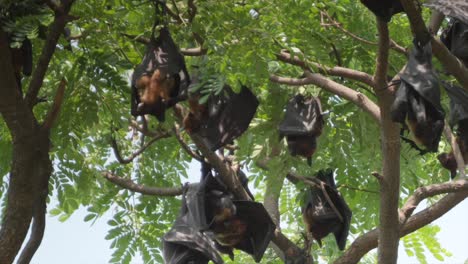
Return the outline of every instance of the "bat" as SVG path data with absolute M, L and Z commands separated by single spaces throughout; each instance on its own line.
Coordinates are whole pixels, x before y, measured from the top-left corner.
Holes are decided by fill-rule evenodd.
M 309 188 L 306 193 L 302 208 L 303 220 L 305 224 L 307 232 L 311 233 L 313 237 L 321 247 L 321 239 L 328 235 L 329 233 L 333 233 L 338 246 L 341 251 L 346 247 L 346 240 L 348 235 L 352 213 L 345 201 L 337 190 L 333 177 L 333 171 L 330 169 L 319 171 L 315 178 L 308 178 L 317 185 Z
M 159 36 L 156 38 L 152 36 L 147 46 L 142 62 L 134 70 L 131 83 L 132 90 L 131 107 L 131 114 L 134 116 L 149 114 L 154 115 L 160 122 L 164 122 L 165 118 L 165 111 L 180 101 L 186 99 L 187 95 L 187 89 L 190 83 L 190 78 L 187 71 L 183 55 L 179 51 L 177 46 L 174 42 L 167 27 L 162 27 L 159 32 Z
M 246 252 L 254 257 L 255 261 L 259 262 L 274 234 L 275 226 L 269 215 L 261 203 L 246 201 L 235 200 L 233 196 L 222 182 L 212 174 L 210 165 L 204 162 L 202 164 L 202 178 L 200 182 L 192 187 L 189 187 L 185 195 L 186 207 L 186 221 L 193 230 L 198 230 L 200 235 L 210 238 L 216 253 L 219 252 L 229 254 L 232 259 L 234 256 L 233 249 L 238 249 Z M 209 248 L 210 253 L 213 248 Z
M 196 94 L 189 100 L 190 112 L 184 119 L 184 126 L 186 130 L 191 133 L 197 133 L 202 137 L 205 144 L 213 151 L 214 151 L 231 142 L 243 134 L 248 127 L 255 114 L 259 103 L 256 97 L 246 86 L 242 85 L 241 90 L 238 94 L 234 93 L 229 85 L 225 85 L 222 92 L 217 95 L 212 94 L 205 104 L 198 103 L 199 95 Z
M 280 141 L 284 137 L 286 137 L 289 151 L 292 156 L 300 155 L 307 158 L 308 164 L 312 165 L 312 160 L 311 158 L 317 147 L 316 138 L 321 135 L 324 123 L 323 114 L 321 108 L 320 100 L 316 97 L 305 97 L 299 94 L 288 101 L 284 117 L 279 126 Z
M 207 264 L 210 260 L 216 264 L 223 264 L 224 262 L 218 252 L 212 239 L 207 235 L 200 231 L 199 222 L 195 223 L 192 220 L 200 217 L 197 213 L 196 209 L 189 206 L 190 198 L 192 200 L 201 187 L 203 188 L 202 183 L 195 183 L 186 186 L 183 195 L 181 209 L 179 215 L 170 231 L 163 236 L 163 256 L 166 264 Z
M 393 15 L 402 12 L 404 12 L 403 6 L 402 6 L 400 1 L 398 0 L 361 0 L 361 3 L 364 5 L 379 18 L 388 23 Z
M 458 19 L 465 23 L 468 23 L 468 5 L 467 5 L 465 0 L 431 0 L 424 3 L 425 6 L 428 6 L 437 10 L 441 12 L 445 15 L 449 17 L 453 17 Z
M 406 68 L 400 76 L 401 82 L 400 86 L 395 95 L 395 99 L 391 107 L 391 117 L 393 121 L 403 124 L 402 132 L 408 128 L 412 134 L 414 141 L 401 137 L 409 143 L 422 154 L 429 152 L 437 152 L 438 146 L 444 126 L 444 119 L 445 113 L 440 103 L 440 97 L 439 82 L 432 68 L 431 57 L 431 47 L 430 43 L 423 45 L 415 43 L 415 47 L 410 54 L 409 60 Z M 423 145 L 425 149 L 418 148 L 418 145 Z
M 441 40 L 444 44 L 450 51 L 450 52 L 464 63 L 465 67 L 468 67 L 468 22 L 463 22 L 455 18 L 453 18 L 447 29 L 444 30 L 441 36 Z
M 447 92 L 450 102 L 449 124 L 451 127 L 456 129 L 457 136 L 456 141 L 459 147 L 465 163 L 468 162 L 468 92 L 462 88 L 457 86 L 452 85 L 446 82 L 442 82 L 443 86 Z M 438 155 L 438 158 L 442 166 L 447 169 L 451 172 L 451 179 L 455 178 L 457 171 L 457 165 L 455 157 L 452 150 L 451 152 Z

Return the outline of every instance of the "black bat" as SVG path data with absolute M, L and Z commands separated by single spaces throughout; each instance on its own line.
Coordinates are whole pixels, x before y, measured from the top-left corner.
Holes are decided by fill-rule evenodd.
M 187 95 L 187 88 L 190 83 L 190 78 L 187 71 L 183 55 L 179 51 L 177 46 L 174 42 L 167 27 L 164 27 L 159 30 L 159 35 L 156 39 L 153 35 L 147 45 L 145 54 L 142 61 L 135 69 L 133 73 L 131 85 L 132 87 L 131 112 L 133 116 L 149 114 L 153 115 L 162 123 L 165 119 L 165 111 L 180 101 L 186 99 Z
M 315 97 L 308 97 L 306 98 L 302 95 L 298 94 L 289 101 L 286 108 L 285 116 L 279 126 L 279 131 L 280 139 L 286 137 L 290 153 L 294 156 L 299 155 L 307 158 L 309 166 L 313 163 L 311 158 L 316 149 L 316 138 L 321 135 L 324 123 L 320 100 Z
M 242 86 L 241 90 L 238 94 L 234 93 L 229 85 L 225 85 L 222 92 L 217 95 L 212 94 L 205 104 L 198 104 L 199 95 L 195 95 L 189 100 L 191 111 L 184 120 L 184 127 L 189 132 L 199 133 L 202 137 L 205 143 L 210 149 L 214 151 L 231 142 L 240 136 L 248 127 L 256 112 L 259 102 L 255 96 L 246 86 Z
M 430 43 L 421 45 L 415 42 L 415 46 L 410 55 L 408 63 L 406 68 L 400 76 L 401 80 L 401 84 L 396 93 L 395 99 L 392 105 L 391 114 L 393 121 L 403 124 L 403 129 L 409 128 L 416 143 L 408 139 L 402 138 L 423 154 L 427 152 L 437 152 L 438 145 L 440 140 L 444 125 L 444 119 L 445 113 L 440 103 L 440 97 L 439 82 L 433 70 L 431 59 L 432 56 Z M 423 145 L 426 149 L 424 150 L 420 149 L 417 145 Z
M 365 5 L 368 9 L 381 19 L 386 22 L 390 22 L 391 18 L 393 15 L 404 11 L 403 7 L 400 1 L 398 0 L 361 0 L 361 3 Z
M 442 82 L 444 88 L 445 88 L 450 99 L 450 103 L 449 124 L 451 127 L 456 129 L 457 139 L 456 139 L 465 163 L 468 162 L 468 92 L 462 88 L 457 86 L 452 85 L 446 82 Z M 452 150 L 451 152 L 438 155 L 438 158 L 442 166 L 450 171 L 452 180 L 456 176 L 457 168 L 457 164 Z
M 315 178 L 308 178 L 317 185 L 308 189 L 306 194 L 302 209 L 303 219 L 307 229 L 318 243 L 321 247 L 321 239 L 330 233 L 334 234 L 338 246 L 341 251 L 346 247 L 346 240 L 348 235 L 352 213 L 345 201 L 337 190 L 333 177 L 333 171 L 330 169 L 319 171 Z
M 275 226 L 269 215 L 262 204 L 250 201 L 243 201 L 235 200 L 224 184 L 218 178 L 213 176 L 209 164 L 202 163 L 202 178 L 199 184 L 195 185 L 187 191 L 185 197 L 187 210 L 186 219 L 192 229 L 199 231 L 200 235 L 211 238 L 215 249 L 220 252 L 228 254 L 233 258 L 233 248 L 238 249 L 252 255 L 258 263 L 261 259 L 266 249 L 274 234 Z
M 455 56 L 461 60 L 464 63 L 465 67 L 468 67 L 468 22 L 463 22 L 455 18 L 453 18 L 447 29 L 445 29 L 441 36 L 441 40 L 444 44 L 451 52 Z
M 193 219 L 197 220 L 201 218 L 198 209 L 190 205 L 191 200 L 196 198 L 196 195 L 201 187 L 203 188 L 202 183 L 197 183 L 186 186 L 183 196 L 182 205 L 179 215 L 170 231 L 163 236 L 163 255 L 166 264 L 207 264 L 210 260 L 217 264 L 223 264 L 224 262 L 216 249 L 215 245 L 210 236 L 207 235 L 200 231 L 200 222 L 194 222 Z
M 33 62 L 33 55 L 32 44 L 30 40 L 25 37 L 21 43 L 21 47 L 15 48 L 11 48 L 12 63 L 16 79 L 17 84 L 21 95 L 22 91 L 21 80 L 23 75 L 30 76 L 32 72 Z M 14 41 L 11 38 L 14 36 L 10 35 L 10 42 Z

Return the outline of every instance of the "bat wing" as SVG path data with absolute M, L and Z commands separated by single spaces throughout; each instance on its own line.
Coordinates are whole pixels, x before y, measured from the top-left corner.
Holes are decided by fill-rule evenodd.
M 432 63 L 432 51 L 430 42 L 422 46 L 421 46 L 415 41 L 414 48 L 410 54 L 407 66 L 405 70 L 401 75 L 401 80 L 407 84 L 411 88 L 434 107 L 440 118 L 444 118 L 444 111 L 440 103 L 441 98 L 438 79 L 433 70 Z
M 361 4 L 362 3 L 372 12 L 378 17 L 387 22 L 389 22 L 390 21 L 392 16 L 397 13 L 403 12 L 404 10 L 399 0 L 361 0 Z
M 237 214 L 242 220 L 246 222 L 248 227 L 246 236 L 241 243 L 240 243 L 235 247 L 241 250 L 253 256 L 253 257 L 256 262 L 260 262 L 269 243 L 274 235 L 274 231 L 276 227 L 268 213 L 261 203 L 249 201 L 233 201 L 237 209 Z
M 405 123 L 405 121 L 408 111 L 408 92 L 410 88 L 409 88 L 407 83 L 403 81 L 402 81 L 400 86 L 395 95 L 395 99 L 391 107 L 391 117 L 393 122 L 397 122 L 403 124 Z
M 202 184 L 189 184 L 183 195 L 181 210 L 179 216 L 176 220 L 174 225 L 169 232 L 164 235 L 163 240 L 163 253 L 165 261 L 168 264 L 190 263 L 189 261 L 202 264 L 211 260 L 216 264 L 220 264 L 224 263 L 222 259 L 216 250 L 212 239 L 200 231 L 200 223 L 196 223 L 197 218 L 206 219 L 200 214 L 194 214 L 194 211 L 203 211 L 198 207 L 194 207 L 193 204 L 189 204 L 189 199 L 194 196 L 193 194 L 198 192 Z
M 452 127 L 462 120 L 468 119 L 468 92 L 462 88 L 457 86 L 452 85 L 447 82 L 442 82 L 443 86 L 446 90 L 450 100 L 450 111 L 449 120 Z
M 456 18 L 452 20 L 447 29 L 444 30 L 441 36 L 441 40 L 444 44 L 451 52 L 451 53 L 464 62 L 465 66 L 468 65 L 468 22 L 463 22 Z
M 225 86 L 225 90 L 229 97 L 226 99 L 223 94 L 213 98 L 209 103 L 209 115 L 210 117 L 206 125 L 202 127 L 200 133 L 203 137 L 205 142 L 209 147 L 213 151 L 231 142 L 242 134 L 248 127 L 254 116 L 259 103 L 255 96 L 247 87 L 243 86 L 239 94 L 234 93 L 229 86 Z
M 321 110 L 321 105 L 319 99 L 314 97 L 305 98 L 302 94 L 298 94 L 289 101 L 287 105 L 284 117 L 279 126 L 279 131 L 280 137 L 287 136 L 293 136 L 310 135 L 317 136 L 321 134 L 321 130 L 323 126 L 323 114 Z

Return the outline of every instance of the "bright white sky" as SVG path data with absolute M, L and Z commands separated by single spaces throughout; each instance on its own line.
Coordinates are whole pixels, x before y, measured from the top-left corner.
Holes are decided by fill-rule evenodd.
M 109 228 L 106 223 L 110 218 L 110 213 L 104 216 L 93 225 L 83 221 L 86 214 L 86 209 L 81 208 L 64 223 L 59 222 L 56 217 L 48 217 L 46 230 L 42 244 L 31 262 L 33 264 L 97 264 L 107 263 L 110 260 L 112 252 L 110 248 L 110 242 L 104 239 Z M 440 243 L 454 255 L 450 258 L 446 258 L 445 261 L 441 262 L 434 258 L 429 252 L 426 255 L 430 264 L 444 263 L 457 264 L 464 264 L 468 259 L 468 199 L 434 222 L 442 228 L 437 236 Z M 399 259 L 398 263 L 407 264 L 419 263 L 416 258 L 408 258 L 401 242 L 399 253 Z M 193 182 L 198 180 L 199 168 L 198 163 L 197 166 L 190 166 L 188 175 L 195 175 L 188 180 Z M 140 257 L 135 257 L 131 264 L 144 264 Z M 421 205 L 417 210 L 421 210 Z

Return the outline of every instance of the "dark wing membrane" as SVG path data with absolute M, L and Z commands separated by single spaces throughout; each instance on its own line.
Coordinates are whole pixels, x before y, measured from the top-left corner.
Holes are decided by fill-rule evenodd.
M 243 86 L 239 94 L 235 94 L 230 87 L 226 85 L 224 89 L 228 96 L 227 98 L 222 92 L 219 96 L 213 96 L 208 102 L 209 114 L 209 118 L 204 125 L 201 126 L 200 133 L 211 150 L 216 150 L 225 145 L 230 143 L 245 132 L 254 116 L 259 103 L 255 96 L 247 87 Z
M 363 4 L 372 12 L 378 17 L 387 22 L 389 22 L 394 14 L 396 14 L 404 11 L 400 1 L 398 0 L 361 0 L 362 5 Z
M 276 227 L 268 213 L 261 203 L 249 201 L 233 201 L 237 209 L 237 215 L 248 224 L 247 234 L 243 241 L 235 247 L 253 256 L 256 262 L 260 262 L 269 243 L 274 235 L 274 231 Z
M 444 88 L 445 88 L 450 99 L 450 109 L 449 122 L 452 127 L 462 120 L 468 119 L 468 92 L 462 88 L 451 84 L 446 82 L 442 82 Z
M 281 137 L 286 136 L 297 136 L 308 135 L 319 136 L 324 122 L 320 102 L 318 98 L 310 97 L 306 98 L 302 95 L 298 94 L 289 101 L 286 107 L 286 111 L 283 119 L 279 126 L 279 132 Z
M 393 122 L 397 122 L 403 124 L 405 123 L 406 117 L 409 110 L 408 107 L 408 95 L 409 89 L 411 89 L 407 83 L 406 82 L 402 82 L 399 88 L 396 92 L 395 99 L 391 107 L 391 114 L 392 120 Z
M 414 90 L 434 107 L 443 117 L 444 113 L 443 109 L 440 103 L 440 99 L 441 99 L 438 79 L 433 70 L 432 63 L 432 55 L 431 44 L 428 43 L 421 47 L 417 43 L 410 54 L 407 66 L 403 73 L 400 76 L 402 80 L 411 86 Z
M 163 253 L 166 264 L 174 264 L 207 263 L 208 260 L 212 260 L 216 264 L 220 264 L 224 263 L 222 259 L 216 250 L 214 244 L 210 238 L 200 231 L 201 224 L 196 222 L 201 222 L 206 221 L 204 214 L 204 202 L 189 200 L 195 198 L 203 184 L 199 183 L 189 185 L 184 193 L 181 208 L 179 215 L 170 231 L 163 236 Z
M 468 22 L 464 23 L 457 19 L 453 19 L 449 25 L 447 29 L 444 30 L 441 36 L 441 40 L 444 44 L 451 52 L 455 56 L 461 60 L 462 60 L 466 67 L 468 64 Z

